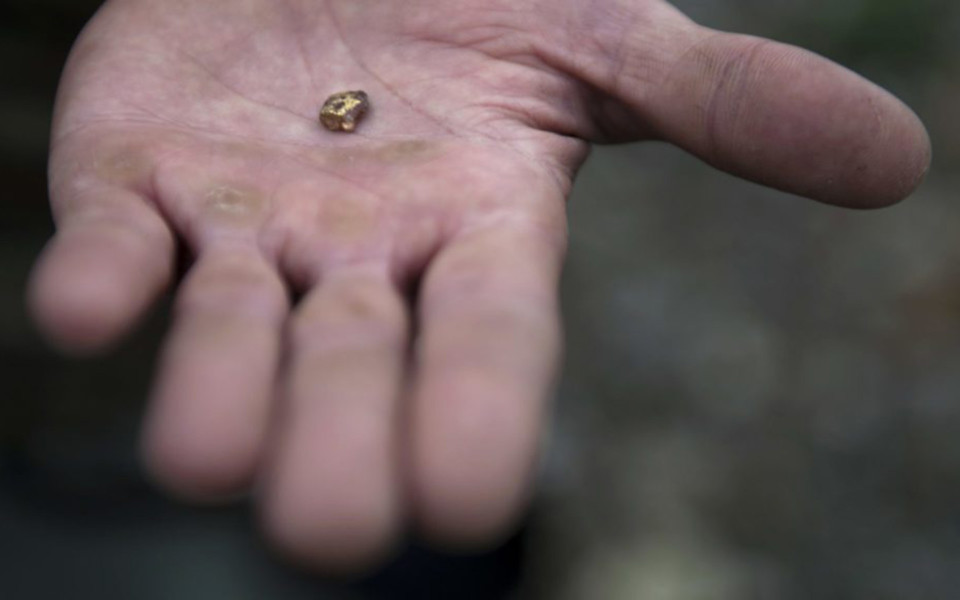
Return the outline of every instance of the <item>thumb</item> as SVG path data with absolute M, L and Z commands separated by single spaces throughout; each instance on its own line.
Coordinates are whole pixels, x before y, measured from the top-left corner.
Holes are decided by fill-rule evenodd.
M 856 74 L 812 52 L 756 37 L 724 33 L 698 26 L 677 13 L 668 29 L 674 33 L 657 48 L 659 69 L 650 69 L 650 36 L 641 25 L 636 31 L 624 31 L 620 49 L 622 66 L 615 71 L 618 79 L 605 86 L 627 110 L 627 130 L 642 131 L 677 145 L 722 170 L 765 185 L 832 204 L 862 208 L 885 206 L 905 198 L 919 185 L 930 165 L 930 140 L 919 118 L 894 96 Z

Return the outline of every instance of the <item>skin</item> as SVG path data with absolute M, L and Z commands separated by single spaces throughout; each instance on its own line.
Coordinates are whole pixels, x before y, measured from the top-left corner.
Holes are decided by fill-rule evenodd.
M 590 144 L 665 139 L 734 174 L 826 203 L 859 208 L 886 206 L 907 196 L 921 181 L 931 157 L 928 138 L 916 115 L 885 91 L 821 57 L 779 43 L 704 29 L 659 0 L 248 0 L 244 2 L 110 0 L 79 37 L 62 78 L 52 138 L 49 193 L 58 231 L 38 261 L 28 295 L 35 319 L 54 344 L 74 354 L 103 351 L 130 330 L 163 291 L 176 286 L 175 316 L 159 364 L 143 438 L 144 460 L 160 485 L 186 499 L 213 501 L 254 489 L 267 539 L 293 559 L 314 568 L 355 570 L 383 558 L 406 527 L 445 546 L 475 548 L 495 543 L 509 533 L 523 510 L 561 342 L 556 288 L 566 244 L 565 200 Z M 352 135 L 327 133 L 316 121 L 317 109 L 329 93 L 361 88 L 370 94 L 372 111 Z M 173 278 L 178 248 L 192 260 L 183 281 Z

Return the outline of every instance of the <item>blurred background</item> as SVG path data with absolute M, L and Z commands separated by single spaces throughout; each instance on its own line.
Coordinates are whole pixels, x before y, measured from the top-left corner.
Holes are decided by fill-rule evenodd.
M 923 117 L 933 137 L 936 163 L 925 186 L 907 203 L 867 214 L 816 205 L 723 175 L 662 144 L 598 148 L 582 174 L 570 205 L 572 246 L 563 289 L 568 351 L 538 499 L 523 531 L 502 549 L 480 557 L 443 557 L 413 546 L 383 572 L 357 584 L 333 584 L 295 573 L 270 557 L 253 532 L 248 507 L 206 511 L 181 507 L 156 494 L 142 477 L 134 453 L 139 416 L 166 316 L 164 310 L 111 357 L 81 362 L 62 359 L 42 344 L 25 316 L 22 295 L 30 264 L 52 230 L 45 198 L 46 143 L 56 82 L 71 41 L 99 3 L 91 0 L 0 0 L 0 176 L 4 208 L 0 221 L 0 598 L 14 600 L 87 599 L 507 598 L 685 600 L 920 600 L 960 598 L 960 203 L 954 199 L 960 186 L 960 4 L 950 0 L 683 0 L 674 3 L 703 24 L 800 44 L 858 70 L 907 101 Z

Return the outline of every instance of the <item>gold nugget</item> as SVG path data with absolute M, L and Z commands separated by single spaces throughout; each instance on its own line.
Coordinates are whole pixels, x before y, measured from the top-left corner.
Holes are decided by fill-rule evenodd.
M 321 109 L 319 117 L 320 121 L 328 130 L 335 131 L 353 132 L 357 124 L 363 117 L 369 109 L 369 97 L 364 91 L 346 91 L 331 95 L 325 102 Z

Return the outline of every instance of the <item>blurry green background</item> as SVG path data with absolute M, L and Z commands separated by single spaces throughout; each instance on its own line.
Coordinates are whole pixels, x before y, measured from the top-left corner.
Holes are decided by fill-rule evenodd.
M 165 318 L 162 314 L 108 359 L 79 362 L 59 358 L 41 343 L 24 314 L 22 294 L 30 263 L 50 233 L 44 176 L 49 120 L 57 78 L 73 37 L 98 3 L 88 0 L 1 0 L 0 10 L 0 180 L 3 184 L 0 253 L 0 599 L 80 598 L 115 599 L 496 598 L 515 586 L 514 598 L 682 600 L 820 599 L 915 600 L 960 598 L 960 204 L 954 199 L 960 189 L 960 4 L 952 0 L 685 0 L 675 3 L 703 24 L 801 44 L 861 72 L 905 99 L 925 119 L 934 141 L 935 165 L 926 184 L 912 199 L 891 209 L 861 214 L 810 203 L 728 177 L 661 143 L 598 149 L 582 174 L 570 206 L 572 245 L 563 291 L 569 348 L 538 501 L 523 535 L 501 551 L 474 559 L 448 559 L 413 549 L 387 571 L 357 586 L 334 585 L 292 573 L 269 557 L 254 534 L 245 508 L 208 512 L 180 507 L 156 495 L 142 478 L 133 453 L 138 419 Z

